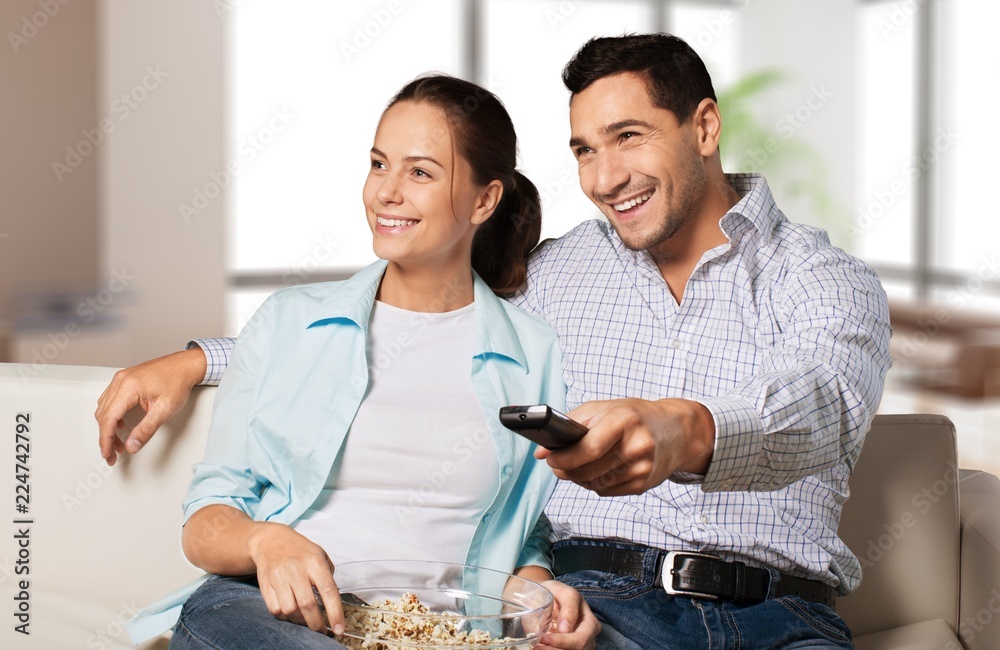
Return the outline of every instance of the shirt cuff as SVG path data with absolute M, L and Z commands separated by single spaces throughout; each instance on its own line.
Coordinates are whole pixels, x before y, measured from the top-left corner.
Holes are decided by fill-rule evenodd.
M 207 363 L 205 376 L 200 385 L 218 386 L 229 363 L 234 345 L 234 340 L 229 338 L 209 338 L 207 339 L 195 339 L 188 342 L 185 349 L 190 349 L 194 347 L 200 347 L 205 354 Z
M 702 491 L 707 492 L 732 491 L 745 491 L 751 489 L 758 469 L 763 446 L 763 423 L 760 415 L 751 403 L 740 397 L 719 397 L 696 400 L 709 410 L 715 422 L 715 445 L 712 458 L 702 484 Z

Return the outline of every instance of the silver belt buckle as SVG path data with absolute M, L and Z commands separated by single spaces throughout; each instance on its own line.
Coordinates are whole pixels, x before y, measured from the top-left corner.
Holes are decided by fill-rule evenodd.
M 717 556 L 711 554 L 695 552 L 675 551 L 671 551 L 667 553 L 661 568 L 661 582 L 666 593 L 673 595 L 696 597 L 711 600 L 718 600 L 718 596 L 701 592 L 677 589 L 673 587 L 674 561 L 677 556 L 691 556 L 717 560 L 722 559 Z

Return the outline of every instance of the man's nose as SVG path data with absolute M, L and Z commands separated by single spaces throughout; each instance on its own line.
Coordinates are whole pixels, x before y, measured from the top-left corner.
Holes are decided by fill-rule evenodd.
M 597 156 L 596 165 L 596 174 L 594 190 L 595 194 L 602 198 L 614 197 L 615 193 L 629 182 L 629 172 L 623 156 L 616 151 L 612 149 L 600 152 Z

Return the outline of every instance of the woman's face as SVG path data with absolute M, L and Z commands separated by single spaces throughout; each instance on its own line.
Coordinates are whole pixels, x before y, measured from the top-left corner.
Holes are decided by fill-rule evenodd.
M 470 266 L 471 242 L 480 219 L 477 210 L 483 189 L 474 185 L 469 163 L 456 153 L 450 127 L 442 111 L 432 105 L 405 100 L 392 106 L 384 114 L 378 127 L 371 153 L 371 165 L 363 193 L 369 225 L 373 233 L 373 247 L 378 257 L 408 266 L 420 266 L 442 271 L 450 267 Z

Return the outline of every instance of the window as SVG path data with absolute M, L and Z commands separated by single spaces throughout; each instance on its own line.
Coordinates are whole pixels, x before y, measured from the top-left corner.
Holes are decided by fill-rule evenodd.
M 1000 93 L 988 75 L 1000 65 L 1000 51 L 980 46 L 992 38 L 989 26 L 1000 17 L 1000 5 L 986 0 L 875 1 L 860 3 L 858 12 L 859 150 L 856 232 L 857 253 L 877 267 L 891 296 L 935 300 L 946 307 L 1000 311 L 1000 260 L 997 255 L 1000 221 L 989 217 L 992 177 L 991 156 L 1000 146 L 1000 124 L 987 116 L 1000 98 Z
M 359 200 L 372 133 L 389 95 L 418 73 L 433 69 L 477 80 L 505 100 L 521 139 L 520 166 L 540 189 L 545 211 L 544 237 L 554 237 L 599 213 L 579 191 L 575 164 L 568 148 L 567 96 L 558 76 L 578 45 L 594 35 L 666 30 L 685 38 L 705 59 L 719 92 L 766 66 L 794 70 L 768 108 L 768 96 L 751 98 L 757 125 L 773 132 L 786 112 L 809 98 L 802 94 L 827 77 L 805 75 L 821 62 L 844 77 L 836 80 L 837 97 L 785 145 L 782 169 L 760 165 L 790 219 L 826 226 L 834 240 L 875 265 L 892 297 L 924 297 L 1000 310 L 999 220 L 987 217 L 987 192 L 993 186 L 988 156 L 1000 146 L 1000 124 L 989 111 L 1000 95 L 988 72 L 1000 68 L 1000 50 L 979 47 L 1000 15 L 1000 4 L 987 0 L 862 0 L 836 10 L 853 20 L 853 58 L 831 64 L 825 58 L 841 56 L 809 47 L 814 38 L 795 12 L 811 10 L 734 0 L 366 0 L 349 3 L 294 0 L 281 3 L 240 3 L 231 23 L 231 160 L 241 165 L 231 188 L 229 263 L 231 294 L 228 330 L 235 334 L 272 289 L 288 284 L 342 277 L 374 259 Z M 826 184 L 817 194 L 842 202 L 843 221 L 830 223 L 812 217 L 785 187 L 814 185 L 817 180 Z M 794 176 L 795 156 L 803 152 L 827 163 L 826 178 Z M 853 112 L 853 135 L 826 126 L 842 97 Z M 745 144 L 728 153 L 727 170 L 734 171 L 755 158 Z M 790 61 L 774 41 L 795 41 L 803 61 Z M 833 186 L 854 185 L 843 197 Z

